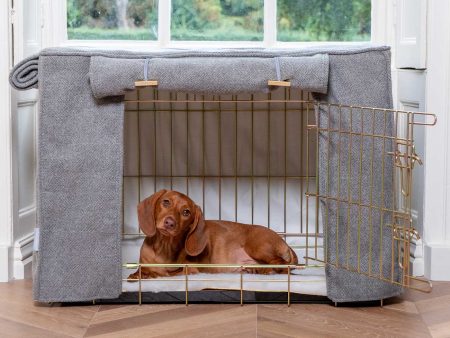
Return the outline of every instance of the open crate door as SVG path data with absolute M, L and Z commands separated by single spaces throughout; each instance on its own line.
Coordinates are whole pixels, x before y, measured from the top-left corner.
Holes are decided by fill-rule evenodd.
M 405 287 L 427 292 L 431 291 L 431 282 L 412 276 L 410 270 L 410 248 L 413 241 L 418 239 L 419 235 L 413 225 L 411 212 L 412 180 L 414 166 L 423 162 L 415 151 L 414 138 L 414 126 L 431 126 L 436 124 L 436 118 L 433 114 L 364 107 L 339 105 L 315 102 L 310 104 L 310 108 L 315 114 L 308 114 L 307 143 L 316 143 L 315 156 L 317 163 L 314 173 L 307 173 L 307 180 L 315 179 L 315 188 L 306 192 L 307 202 L 315 205 L 316 215 L 320 215 L 323 224 L 324 250 L 323 257 L 318 256 L 317 250 L 306 249 L 306 266 L 312 261 L 324 263 L 328 272 L 333 271 L 334 275 L 345 280 L 346 285 L 353 281 L 351 275 L 344 272 L 339 277 L 339 271 L 348 271 L 386 282 L 399 287 Z M 316 224 L 313 230 L 307 228 L 307 233 L 316 233 L 320 225 Z

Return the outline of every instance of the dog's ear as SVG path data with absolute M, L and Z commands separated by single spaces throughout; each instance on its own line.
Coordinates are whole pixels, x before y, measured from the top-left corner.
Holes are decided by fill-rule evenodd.
M 166 193 L 166 190 L 163 189 L 155 193 L 151 196 L 142 201 L 137 207 L 139 225 L 142 230 L 147 237 L 151 237 L 155 235 L 156 231 L 155 216 L 155 208 L 158 201 L 162 195 Z
M 187 236 L 185 243 L 185 249 L 188 255 L 192 256 L 196 256 L 203 252 L 207 244 L 207 238 L 204 218 L 200 207 L 196 205 L 195 208 L 195 217 L 193 222 L 191 225 L 190 230 Z

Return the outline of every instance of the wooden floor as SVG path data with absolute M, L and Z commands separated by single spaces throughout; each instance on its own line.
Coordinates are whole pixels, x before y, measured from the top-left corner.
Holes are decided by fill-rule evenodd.
M 424 294 L 417 292 L 408 292 L 401 298 L 386 300 L 383 308 L 378 306 L 356 307 L 333 306 L 325 304 L 313 304 L 271 305 L 194 305 L 107 305 L 71 306 L 40 306 L 33 304 L 31 294 L 31 282 L 27 280 L 0 284 L 0 337 L 183 337 L 321 337 L 325 336 L 356 337 L 368 336 L 411 337 L 450 337 L 450 282 L 435 283 L 432 294 Z

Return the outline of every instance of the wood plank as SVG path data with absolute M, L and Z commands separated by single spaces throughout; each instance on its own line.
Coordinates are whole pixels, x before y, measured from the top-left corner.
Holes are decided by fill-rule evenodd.
M 211 337 L 227 337 L 252 338 L 256 337 L 256 306 L 253 306 L 254 312 L 255 313 L 242 316 L 238 316 L 238 318 L 230 318 L 230 322 L 227 322 L 219 324 L 213 319 L 203 326 L 193 329 L 187 327 L 182 332 L 181 336 L 184 338 Z M 165 338 L 170 338 L 175 336 L 171 333 L 169 333 L 158 337 Z
M 22 323 L 1 318 L 0 319 L 1 336 L 4 337 L 41 337 L 50 338 L 57 337 L 61 338 L 66 337 L 72 337 L 67 335 L 66 335 L 35 327 Z
M 80 337 L 85 333 L 91 320 L 99 307 L 98 305 L 94 306 L 69 306 L 61 307 L 58 303 L 51 306 L 34 303 L 32 299 L 31 286 L 31 281 L 16 281 L 8 283 L 0 283 L 0 293 L 1 297 L 0 306 L 0 318 L 9 321 L 16 322 L 18 326 L 24 326 L 34 327 L 36 330 L 41 329 L 61 335 L 65 335 L 75 337 Z
M 434 281 L 433 283 L 432 281 L 433 288 L 431 293 L 427 293 L 419 292 L 412 290 L 406 290 L 404 294 L 401 297 L 402 299 L 416 302 L 422 300 L 434 298 L 443 296 L 450 295 L 450 282 L 438 282 Z
M 107 323 L 112 321 L 125 319 L 127 318 L 131 318 L 142 315 L 150 314 L 163 311 L 170 311 L 174 310 L 178 308 L 184 308 L 186 305 L 161 305 L 163 304 L 156 305 L 144 304 L 140 306 L 138 305 L 133 305 L 123 304 L 121 305 L 102 305 L 98 313 L 94 317 L 91 322 L 91 325 L 98 324 Z
M 258 309 L 258 331 L 263 330 L 288 335 L 294 332 L 305 332 L 305 334 L 320 335 L 329 335 L 356 336 L 369 335 L 374 332 L 399 337 L 410 337 L 416 335 L 429 336 L 428 330 L 421 320 L 420 316 L 415 314 L 399 312 L 379 307 L 368 307 L 364 308 L 354 307 L 340 307 L 336 308 L 330 305 L 308 304 L 296 304 L 288 308 L 277 305 L 261 305 Z
M 198 332 L 213 331 L 215 327 L 219 327 L 247 331 L 249 325 L 254 325 L 256 331 L 256 305 L 248 305 L 243 307 L 232 304 L 219 304 L 215 305 L 211 304 L 194 304 L 187 306 L 178 306 L 173 308 L 152 306 L 161 310 L 151 313 L 145 313 L 139 312 L 133 317 L 128 316 L 122 319 L 117 319 L 113 321 L 96 324 L 92 324 L 86 332 L 86 337 L 118 337 L 138 335 L 143 335 L 147 337 L 154 337 L 164 335 L 174 336 L 185 335 L 185 332 L 191 332 L 193 336 L 198 335 Z M 240 325 L 236 325 L 239 321 Z
M 399 298 L 396 298 L 392 300 L 386 300 L 385 303 L 384 308 L 386 309 L 393 310 L 410 313 L 413 314 L 419 314 L 418 310 L 415 303 L 410 301 L 403 300 Z
M 315 328 L 299 327 L 291 324 L 265 318 L 258 318 L 257 336 L 260 337 L 304 337 L 306 338 L 311 337 L 311 338 L 320 336 L 321 337 L 326 337 L 331 336 L 324 331 L 320 330 L 313 329 Z
M 421 300 L 415 303 L 423 321 L 429 328 L 430 332 L 433 336 L 444 337 L 450 337 L 450 295 Z
M 438 324 L 429 326 L 430 334 L 431 332 L 432 337 L 437 338 L 446 338 L 450 337 L 450 321 L 448 321 Z

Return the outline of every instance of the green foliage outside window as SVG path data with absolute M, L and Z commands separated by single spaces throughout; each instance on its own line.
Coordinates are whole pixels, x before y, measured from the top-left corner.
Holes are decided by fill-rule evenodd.
M 158 16 L 156 0 L 67 0 L 67 26 L 69 39 L 110 39 L 133 40 L 157 40 L 157 18 Z
M 278 41 L 349 41 L 370 40 L 370 28 L 371 0 L 277 0 Z M 172 18 L 171 28 L 172 40 L 202 40 L 219 41 L 224 40 L 259 41 L 263 40 L 263 0 L 172 0 Z M 69 39 L 108 39 L 157 40 L 157 0 L 67 0 L 67 23 Z
M 172 0 L 172 21 L 171 32 L 173 40 L 205 40 L 228 41 L 232 40 L 255 41 L 259 41 L 263 40 L 263 0 L 249 0 L 245 1 L 239 0 Z
M 278 0 L 278 39 L 282 41 L 343 41 L 370 40 L 371 14 L 371 0 Z

